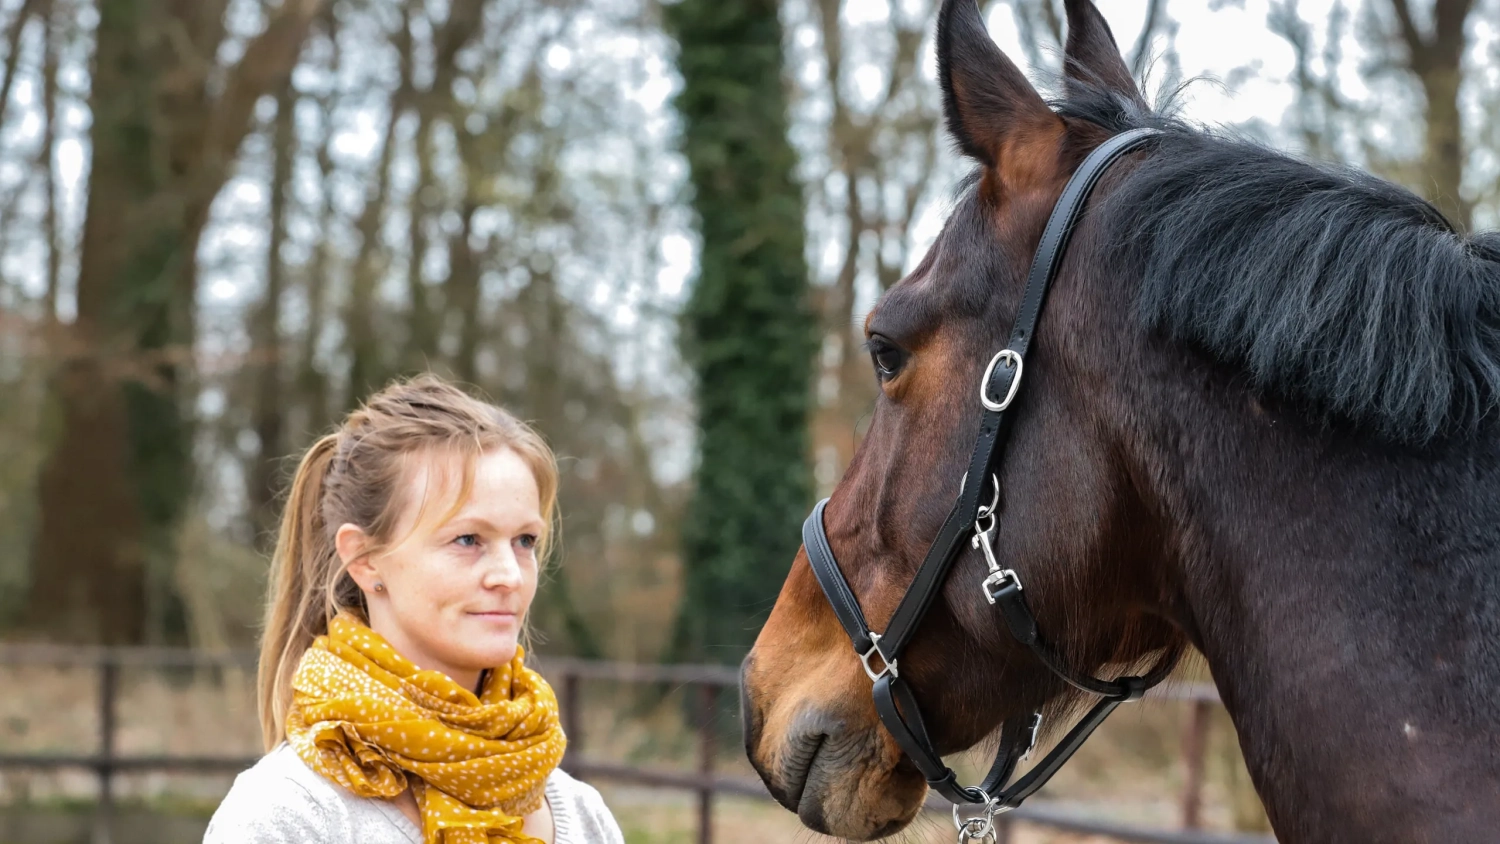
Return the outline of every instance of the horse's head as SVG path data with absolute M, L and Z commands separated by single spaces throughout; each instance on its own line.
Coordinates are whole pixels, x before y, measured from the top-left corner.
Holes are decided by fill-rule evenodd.
M 1045 221 L 1074 168 L 1110 131 L 1054 112 L 989 38 L 974 0 L 946 0 L 939 16 L 937 47 L 947 126 L 961 149 L 979 165 L 938 239 L 917 270 L 888 292 L 864 325 L 880 391 L 870 428 L 825 511 L 824 524 L 833 550 L 870 623 L 879 631 L 895 609 L 958 492 L 978 423 L 980 374 L 1006 340 Z M 1087 670 L 1112 662 L 1131 662 L 1171 642 L 1172 629 L 1137 609 L 1162 599 L 1143 547 L 1158 529 L 1131 460 L 1128 399 L 1115 383 L 1118 329 L 1129 319 L 1089 257 L 1100 249 L 1085 223 L 1063 261 L 1025 371 L 1025 387 L 1003 464 L 997 550 L 1001 564 L 1022 571 L 1033 610 L 1074 666 Z M 880 724 L 871 700 L 869 681 L 811 571 L 803 551 L 744 667 L 747 753 L 775 796 L 810 828 L 854 839 L 880 838 L 914 818 L 927 791 L 921 777 Z M 1063 686 L 1009 636 L 977 588 L 986 568 L 977 550 L 961 558 L 900 663 L 941 753 L 972 747 L 1010 716 L 1067 700 Z M 1146 108 L 1105 22 L 1089 0 L 1069 0 L 1066 80 L 1073 92 L 1110 97 L 1125 112 Z

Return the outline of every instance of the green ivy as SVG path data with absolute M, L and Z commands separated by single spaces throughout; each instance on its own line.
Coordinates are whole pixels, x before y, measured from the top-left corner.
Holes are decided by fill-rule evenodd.
M 675 657 L 736 662 L 749 648 L 780 588 L 799 543 L 799 525 L 810 503 L 812 486 L 807 453 L 811 369 L 817 342 L 817 325 L 809 303 L 802 192 L 794 173 L 798 159 L 788 139 L 787 93 L 783 78 L 782 34 L 776 0 L 686 0 L 663 8 L 667 29 L 677 39 L 683 88 L 676 98 L 701 235 L 700 271 L 681 320 L 683 352 L 695 371 L 701 447 L 695 489 L 683 530 L 685 593 L 677 629 Z

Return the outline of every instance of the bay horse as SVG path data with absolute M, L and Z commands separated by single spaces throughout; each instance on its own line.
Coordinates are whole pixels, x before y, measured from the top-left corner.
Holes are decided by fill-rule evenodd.
M 1150 129 L 1156 137 L 1104 173 L 1073 230 L 1038 322 L 996 480 L 994 561 L 1020 578 L 1039 631 L 1072 670 L 1100 674 L 1146 664 L 1191 644 L 1207 659 L 1276 834 L 1281 842 L 1474 842 L 1500 839 L 1500 283 L 1500 233 L 1459 233 L 1426 201 L 1361 172 L 1312 163 L 1152 112 L 1130 75 L 1106 22 L 1090 0 L 1068 0 L 1063 96 L 1049 105 L 989 37 L 974 0 L 944 0 L 936 42 L 947 131 L 976 165 L 931 251 L 872 310 L 864 325 L 879 391 L 868 431 L 826 507 L 818 510 L 828 549 L 872 630 L 887 626 L 968 482 L 965 462 L 982 430 L 978 380 L 988 379 L 1019 310 L 1029 261 L 1069 179 L 1092 152 L 1124 133 Z M 905 828 L 926 799 L 925 779 L 877 714 L 870 685 L 895 672 L 855 652 L 803 548 L 742 670 L 746 752 L 773 796 L 813 830 L 862 841 Z M 938 753 L 961 752 L 1036 709 L 1052 724 L 1084 698 L 1022 644 L 976 590 L 989 564 L 977 539 L 962 546 L 900 658 L 900 672 Z

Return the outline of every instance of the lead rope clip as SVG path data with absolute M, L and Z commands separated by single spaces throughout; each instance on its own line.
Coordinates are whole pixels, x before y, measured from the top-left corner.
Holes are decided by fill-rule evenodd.
M 995 604 L 995 595 L 1007 582 L 1013 582 L 1019 591 L 1021 585 L 1018 575 L 1012 570 L 1001 567 L 994 553 L 990 537 L 995 525 L 993 513 L 980 517 L 975 526 L 975 534 L 971 542 L 971 546 L 982 551 L 989 572 L 980 585 L 981 591 L 985 598 L 991 605 Z
M 996 797 L 989 797 L 980 814 L 966 818 L 962 817 L 959 811 L 959 805 L 955 804 L 952 809 L 952 815 L 957 831 L 957 844 L 969 844 L 969 842 L 995 842 L 997 837 L 993 819 L 1001 811 Z

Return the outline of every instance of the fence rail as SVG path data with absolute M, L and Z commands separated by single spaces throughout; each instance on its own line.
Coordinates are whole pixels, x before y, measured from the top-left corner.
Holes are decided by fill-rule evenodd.
M 719 773 L 714 769 L 718 740 L 713 718 L 716 700 L 723 690 L 738 688 L 738 672 L 725 666 L 634 664 L 542 657 L 539 666 L 559 692 L 563 725 L 569 737 L 569 750 L 562 767 L 582 778 L 689 791 L 697 796 L 697 842 L 712 844 L 713 802 L 718 795 L 770 798 L 758 779 Z M 123 773 L 147 772 L 236 773 L 256 763 L 254 756 L 122 755 L 116 752 L 117 712 L 121 668 L 163 668 L 254 669 L 256 654 L 242 651 L 215 652 L 162 648 L 119 648 L 0 644 L 0 664 L 93 668 L 97 673 L 98 745 L 93 754 L 0 753 L 0 769 L 89 770 L 98 778 L 95 844 L 108 844 L 109 819 L 114 809 L 114 778 Z M 582 683 L 589 680 L 679 686 L 696 690 L 697 769 L 693 770 L 642 767 L 589 759 L 582 715 Z M 1220 705 L 1216 690 L 1210 684 L 1190 683 L 1156 687 L 1146 697 L 1191 703 L 1182 738 L 1182 760 L 1186 774 L 1180 799 L 1181 829 L 1160 829 L 1106 820 L 1076 809 L 1037 800 L 999 818 L 996 844 L 1005 844 L 1015 824 L 1028 823 L 1073 833 L 1103 836 L 1143 844 L 1275 844 L 1270 836 L 1206 832 L 1200 828 L 1207 730 L 1212 709 Z M 925 808 L 946 814 L 949 805 L 934 797 Z

